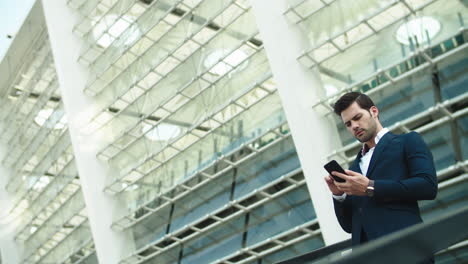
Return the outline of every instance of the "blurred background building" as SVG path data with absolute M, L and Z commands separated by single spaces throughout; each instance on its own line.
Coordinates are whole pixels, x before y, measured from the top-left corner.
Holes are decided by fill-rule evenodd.
M 1 263 L 87 264 L 106 263 L 137 264 L 274 263 L 346 239 L 334 216 L 331 197 L 323 182 L 325 162 L 334 158 L 347 168 L 361 146 L 347 132 L 340 119 L 332 113 L 331 104 L 342 94 L 349 91 L 365 92 L 372 97 L 381 111 L 381 123 L 395 133 L 420 132 L 432 151 L 439 179 L 438 199 L 419 203 L 425 220 L 467 204 L 468 199 L 468 50 L 468 0 L 157 0 L 37 0 L 0 64 L 0 181 L 1 193 L 0 236 Z M 436 263 L 468 263 L 468 244 L 466 240 L 439 253 Z

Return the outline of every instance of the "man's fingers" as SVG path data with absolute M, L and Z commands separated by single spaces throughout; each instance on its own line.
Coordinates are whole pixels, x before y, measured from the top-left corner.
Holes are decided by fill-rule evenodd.
M 344 183 L 336 182 L 335 181 L 335 186 L 340 190 L 346 192 L 350 190 L 351 188 L 348 182 L 342 182 Z
M 340 173 L 335 171 L 332 172 L 333 175 L 343 179 L 346 180 L 349 176 L 345 174 Z
M 349 195 L 352 195 L 353 194 L 351 189 L 346 187 L 347 186 L 337 186 L 337 189 Z
M 351 176 L 355 176 L 360 174 L 351 170 L 345 170 L 346 174 Z
M 335 186 L 337 186 L 339 188 L 343 189 L 348 188 L 348 186 L 346 182 L 341 183 L 339 182 L 335 182 Z
M 325 181 L 329 188 L 336 188 L 335 184 L 333 180 L 330 176 L 326 176 L 325 178 L 324 176 Z

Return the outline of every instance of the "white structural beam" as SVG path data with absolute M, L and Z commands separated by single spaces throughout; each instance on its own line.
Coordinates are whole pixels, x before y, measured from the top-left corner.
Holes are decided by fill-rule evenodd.
M 6 191 L 6 186 L 12 175 L 9 169 L 0 164 L 0 191 L 0 211 L 0 263 L 19 264 L 21 260 L 21 248 L 14 238 L 21 219 L 15 215 L 11 215 L 11 210 L 14 204 L 11 195 Z M 8 156 L 7 149 L 2 143 L 0 146 L 0 160 L 2 160 L 7 154 Z
M 112 220 L 123 215 L 125 206 L 119 204 L 117 198 L 104 193 L 105 181 L 112 170 L 96 158 L 98 143 L 106 140 L 102 132 L 89 135 L 83 133 L 81 128 L 88 123 L 93 115 L 94 108 L 92 99 L 84 95 L 83 90 L 90 73 L 86 67 L 78 63 L 81 47 L 83 40 L 76 36 L 72 32 L 73 27 L 80 19 L 77 13 L 70 9 L 63 0 L 47 0 L 42 1 L 57 73 L 65 110 L 67 117 L 71 139 L 81 183 L 82 189 L 99 263 L 108 264 L 114 264 L 134 250 L 133 240 L 129 232 L 119 232 L 111 230 Z
M 301 65 L 296 58 L 307 48 L 307 41 L 304 35 L 294 23 L 288 21 L 284 14 L 288 8 L 288 0 L 251 0 L 259 31 L 262 38 L 275 80 L 278 85 L 278 90 L 302 167 L 326 246 L 349 238 L 349 235 L 344 232 L 339 225 L 334 214 L 332 198 L 324 181 L 325 171 L 323 167 L 328 155 L 335 149 L 340 148 L 340 141 L 335 127 L 330 117 L 314 111 L 312 107 L 315 101 L 324 97 L 324 90 L 319 77 L 317 73 Z

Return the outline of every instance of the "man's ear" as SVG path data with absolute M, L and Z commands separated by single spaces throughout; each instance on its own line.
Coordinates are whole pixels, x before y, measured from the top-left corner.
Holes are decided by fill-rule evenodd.
M 369 109 L 373 117 L 377 117 L 378 119 L 379 112 L 378 108 L 375 106 L 373 106 Z

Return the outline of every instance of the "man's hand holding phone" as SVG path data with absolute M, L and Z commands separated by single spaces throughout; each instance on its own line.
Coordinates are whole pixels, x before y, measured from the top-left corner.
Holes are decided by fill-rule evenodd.
M 337 172 L 342 174 L 346 174 L 345 170 L 340 166 L 336 160 L 331 160 L 331 161 L 324 165 L 325 170 L 327 170 L 331 176 L 332 176 L 335 181 L 343 183 L 346 180 L 341 177 L 334 175 L 333 176 L 333 172 Z
M 333 175 L 346 179 L 344 183 L 336 182 L 335 185 L 337 189 L 347 194 L 348 195 L 363 196 L 367 195 L 366 190 L 369 185 L 369 179 L 365 176 L 359 173 L 349 170 L 345 170 L 346 174 L 338 173 L 333 171 Z
M 335 195 L 339 196 L 344 194 L 344 192 L 338 189 L 338 188 L 335 184 L 335 182 L 331 176 L 329 175 L 328 174 L 325 178 L 326 184 L 327 182 L 328 187 L 332 193 L 334 195 Z
M 350 170 L 345 170 L 334 160 L 332 160 L 323 167 L 331 174 L 327 176 L 326 175 L 325 180 L 331 192 L 335 195 L 342 195 L 345 193 L 349 195 L 353 195 L 362 196 L 366 195 L 366 190 L 369 183 L 369 179 L 361 174 Z
M 333 172 L 337 172 L 345 174 L 345 172 L 343 168 L 334 160 L 333 160 L 328 163 L 324 165 L 324 167 L 329 173 L 330 174 L 325 177 L 326 184 L 327 182 L 328 187 L 332 193 L 332 194 L 336 195 L 340 195 L 344 194 L 344 191 L 342 191 L 337 187 L 335 183 L 338 182 L 344 182 L 346 181 L 338 176 L 334 175 L 333 176 Z

